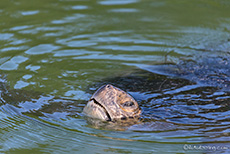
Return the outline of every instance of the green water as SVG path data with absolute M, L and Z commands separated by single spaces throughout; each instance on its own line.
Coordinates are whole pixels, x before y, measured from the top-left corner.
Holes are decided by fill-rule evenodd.
M 230 73 L 228 69 L 230 42 L 230 2 L 226 0 L 219 1 L 209 0 L 196 0 L 192 1 L 178 0 L 151 0 L 86 0 L 45 0 L 36 1 L 22 0 L 2 0 L 0 7 L 0 127 L 0 153 L 164 153 L 168 152 L 177 153 L 228 153 L 230 149 L 229 100 L 228 82 Z M 123 130 L 100 128 L 90 125 L 81 113 L 83 108 L 92 94 L 99 86 L 107 81 L 131 93 L 138 101 L 143 111 L 144 124 L 135 125 Z M 184 71 L 189 70 L 196 73 L 185 60 L 194 60 L 195 70 L 197 65 L 200 69 L 203 64 L 202 59 L 209 56 L 219 58 L 225 62 L 222 68 L 222 61 L 205 60 L 209 70 L 214 69 L 209 75 L 217 78 L 208 81 L 201 76 L 176 76 L 161 70 L 160 64 L 180 64 L 180 60 L 184 60 Z M 211 146 L 212 150 L 205 148 L 195 149 L 195 146 Z M 221 86 L 219 81 L 223 79 Z M 221 87 L 227 87 L 224 91 Z

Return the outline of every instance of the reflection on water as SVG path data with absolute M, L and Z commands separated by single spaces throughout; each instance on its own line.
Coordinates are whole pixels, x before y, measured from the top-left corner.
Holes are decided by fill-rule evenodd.
M 229 40 L 230 23 L 229 15 L 230 5 L 228 1 L 173 1 L 142 1 L 138 0 L 114 1 L 109 0 L 85 1 L 44 1 L 30 2 L 22 0 L 18 2 L 8 1 L 1 2 L 0 11 L 0 70 L 0 152 L 63 153 L 77 152 L 82 153 L 113 153 L 159 153 L 163 152 L 184 153 L 188 152 L 209 153 L 229 153 L 230 149 L 229 106 L 229 49 L 230 45 Z M 127 91 L 137 99 L 143 111 L 140 121 L 127 126 L 124 122 L 116 123 L 106 123 L 86 120 L 81 112 L 93 92 L 101 85 L 106 83 L 110 83 Z M 216 147 L 211 149 L 206 148 L 194 149 L 194 145 Z

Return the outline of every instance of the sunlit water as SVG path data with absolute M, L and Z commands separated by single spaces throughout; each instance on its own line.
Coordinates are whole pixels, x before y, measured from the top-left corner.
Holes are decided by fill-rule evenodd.
M 229 82 L 230 78 L 229 64 L 230 34 L 230 4 L 228 0 L 218 1 L 170 1 L 130 0 L 120 1 L 105 0 L 73 1 L 69 0 L 50 1 L 28 1 L 23 0 L 19 1 L 2 1 L 0 7 L 0 104 L 0 152 L 5 153 L 78 153 L 162 153 L 166 152 L 181 153 L 230 153 L 230 104 Z M 87 101 L 96 89 L 104 83 L 110 83 L 128 92 L 136 98 L 143 112 L 139 123 L 127 126 L 117 124 L 105 123 L 99 126 L 89 122 L 81 113 Z

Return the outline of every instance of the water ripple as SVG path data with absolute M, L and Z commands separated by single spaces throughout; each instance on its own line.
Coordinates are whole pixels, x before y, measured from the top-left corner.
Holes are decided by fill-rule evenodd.
M 20 13 L 24 16 L 25 16 L 38 14 L 40 11 L 39 10 L 36 10 L 32 11 L 24 11 Z
M 72 6 L 72 9 L 77 10 L 83 10 L 88 9 L 88 6 L 82 5 L 75 5 L 77 6 Z
M 14 36 L 14 34 L 10 33 L 0 33 L 0 40 L 8 40 Z
M 130 8 L 122 8 L 118 9 L 114 9 L 110 10 L 110 12 L 114 12 L 123 13 L 131 13 L 138 12 L 138 10 L 133 8 L 134 9 Z
M 55 50 L 59 49 L 59 47 L 57 46 L 55 46 L 51 44 L 40 44 L 40 45 L 33 47 L 26 51 L 25 52 L 26 54 L 33 55 L 37 55 L 42 54 L 49 53 Z
M 28 60 L 28 58 L 23 56 L 16 56 L 12 58 L 6 62 L 1 65 L 0 68 L 2 70 L 16 70 L 18 68 L 19 64 L 24 62 Z
M 90 54 L 101 54 L 104 52 L 91 51 L 83 50 L 79 50 L 73 49 L 75 50 L 60 50 L 55 52 L 54 56 L 57 57 L 72 56 L 89 55 Z
M 115 1 L 109 0 L 105 0 L 107 1 L 100 1 L 99 4 L 104 5 L 123 5 L 127 4 L 136 3 L 140 1 L 138 0 L 128 0 L 124 1 L 120 0 Z

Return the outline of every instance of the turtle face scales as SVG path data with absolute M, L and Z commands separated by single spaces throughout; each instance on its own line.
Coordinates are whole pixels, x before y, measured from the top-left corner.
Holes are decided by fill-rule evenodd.
M 90 117 L 99 119 L 107 121 L 113 121 L 117 119 L 123 119 L 136 117 L 140 115 L 141 111 L 138 105 L 138 104 L 133 97 L 122 90 L 116 87 L 109 84 L 108 84 L 99 88 L 93 95 L 83 110 L 83 113 Z

